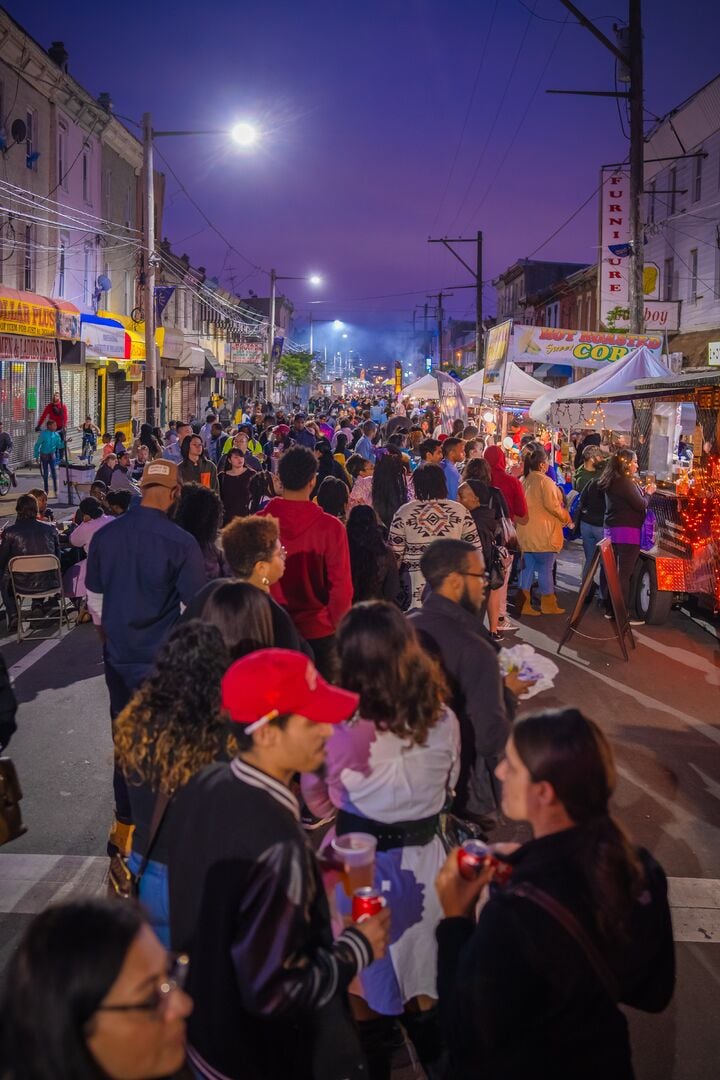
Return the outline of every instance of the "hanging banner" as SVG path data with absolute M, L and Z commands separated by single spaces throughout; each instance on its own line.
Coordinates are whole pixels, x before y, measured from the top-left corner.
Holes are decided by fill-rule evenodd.
M 600 296 L 600 324 L 612 330 L 617 326 L 617 320 L 628 307 L 629 299 L 629 261 L 627 256 L 617 253 L 625 248 L 629 249 L 630 174 L 628 168 L 613 169 L 605 167 L 601 171 L 601 184 L 600 242 L 598 276 Z
M 87 322 L 83 319 L 81 323 L 81 341 L 86 345 L 86 358 L 104 358 L 125 359 L 129 350 L 129 340 L 123 327 L 100 322 Z
M 447 374 L 438 370 L 435 374 L 438 389 L 440 418 L 440 424 L 443 429 L 448 431 L 452 430 L 452 424 L 455 419 L 467 420 L 467 402 L 463 391 L 458 381 Z
M 163 313 L 171 297 L 175 290 L 175 286 L 156 286 L 154 290 L 156 314 L 156 318 L 157 322 L 161 322 Z
M 394 392 L 396 396 L 401 394 L 402 389 L 402 378 L 403 374 L 402 369 L 402 365 L 400 362 L 396 361 L 394 365 Z
M 484 381 L 485 384 L 497 383 L 501 381 L 508 354 L 512 325 L 512 320 L 507 320 L 491 328 L 487 335 L 485 354 Z
M 549 327 L 517 325 L 513 327 L 510 355 L 514 363 L 556 363 L 582 367 L 582 361 L 603 361 L 612 363 L 622 359 L 632 350 L 644 345 L 660 358 L 663 341 L 661 335 L 633 335 L 626 333 L 597 332 Z
M 275 337 L 273 342 L 272 355 L 273 362 L 277 363 L 280 359 L 283 353 L 284 339 L 283 337 Z

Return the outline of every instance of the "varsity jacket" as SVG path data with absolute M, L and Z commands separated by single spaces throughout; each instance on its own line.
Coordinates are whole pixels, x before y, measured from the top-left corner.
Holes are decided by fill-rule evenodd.
M 327 903 L 315 856 L 302 831 L 297 800 L 285 785 L 238 758 L 230 763 L 212 764 L 193 777 L 172 802 L 163 830 L 167 832 L 172 949 L 190 954 L 187 988 L 195 1003 L 188 1027 L 188 1057 L 200 1074 L 216 1080 L 289 1078 L 297 1080 L 363 1075 L 340 1061 L 355 1037 L 344 991 L 354 976 L 372 961 L 371 947 L 357 928 L 349 927 L 333 943 Z M 329 1052 L 328 1039 L 336 1043 Z

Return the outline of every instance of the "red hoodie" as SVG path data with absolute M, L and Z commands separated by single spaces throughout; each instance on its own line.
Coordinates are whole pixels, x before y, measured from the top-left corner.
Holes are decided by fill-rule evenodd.
M 525 518 L 528 514 L 528 508 L 523 488 L 519 480 L 506 472 L 506 460 L 504 450 L 499 445 L 493 445 L 486 449 L 483 456 L 491 468 L 492 480 L 492 485 L 500 489 L 506 500 L 513 521 L 517 518 Z
M 351 607 L 353 592 L 348 543 L 345 529 L 339 520 L 327 514 L 316 503 L 274 498 L 258 513 L 274 517 L 279 521 L 281 541 L 287 550 L 285 574 L 271 589 L 272 597 L 286 608 L 300 634 L 310 641 L 332 635 L 342 617 Z

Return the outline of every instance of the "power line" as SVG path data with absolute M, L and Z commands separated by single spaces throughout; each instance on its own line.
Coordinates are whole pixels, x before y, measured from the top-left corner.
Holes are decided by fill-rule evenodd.
M 553 239 L 577 216 L 599 192 L 603 186 L 604 181 L 601 180 L 600 184 L 596 187 L 577 209 L 540 244 L 525 258 L 531 259 L 535 255 Z
M 532 13 L 530 13 L 505 84 L 504 89 L 491 126 L 484 143 L 472 174 L 468 183 L 456 214 L 449 226 L 450 231 L 460 216 L 475 182 L 503 106 L 523 48 L 532 20 Z M 537 0 L 534 0 L 534 8 L 537 4 Z
M 435 226 L 441 213 L 459 155 L 480 79 L 498 7 L 499 0 L 495 0 L 489 27 L 485 39 L 476 75 L 473 85 L 453 158 L 439 204 L 430 231 L 434 232 Z

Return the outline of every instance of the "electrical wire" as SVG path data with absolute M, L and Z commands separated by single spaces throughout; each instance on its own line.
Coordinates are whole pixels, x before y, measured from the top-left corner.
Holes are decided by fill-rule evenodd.
M 498 8 L 499 0 L 495 0 L 488 30 L 485 37 L 479 63 L 466 110 L 461 130 L 445 184 L 431 228 L 432 233 L 439 218 L 445 201 L 458 159 L 470 115 L 479 83 Z
M 492 122 L 474 169 L 469 180 L 457 211 L 449 227 L 450 231 L 461 215 L 478 174 L 504 104 L 526 39 L 532 22 L 532 13 L 529 15 L 504 87 L 503 92 Z M 537 4 L 537 0 L 534 0 L 534 8 Z
M 533 257 L 562 231 L 590 202 L 594 198 L 595 198 L 602 188 L 605 181 L 601 180 L 591 193 L 571 215 L 566 219 L 540 244 L 531 252 L 525 257 L 529 259 Z
M 564 30 L 569 20 L 569 13 L 562 22 L 554 43 L 547 56 L 541 72 L 521 117 L 517 125 L 505 152 L 499 163 L 493 176 L 480 201 L 470 217 L 469 222 L 476 220 L 512 149 L 523 125 L 527 117 L 557 48 Z

